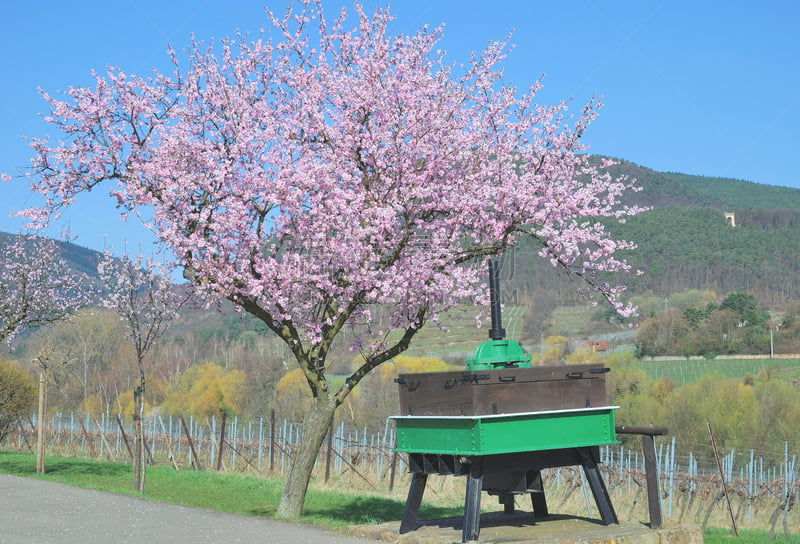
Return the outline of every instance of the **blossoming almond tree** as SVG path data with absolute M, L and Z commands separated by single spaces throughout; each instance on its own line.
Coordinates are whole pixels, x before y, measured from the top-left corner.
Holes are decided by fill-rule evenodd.
M 265 323 L 291 350 L 313 395 L 313 407 L 304 421 L 304 445 L 294 456 L 277 514 L 285 518 L 300 515 L 315 458 L 336 410 L 367 373 L 403 351 L 422 326 L 461 300 L 485 300 L 480 262 L 511 247 L 522 237 L 534 237 L 541 245 L 541 255 L 584 279 L 593 292 L 626 311 L 616 298 L 621 288 L 598 282 L 596 274 L 629 269 L 613 253 L 630 243 L 610 238 L 599 219 L 636 213 L 619 204 L 628 182 L 612 179 L 590 164 L 579 140 L 601 105 L 592 99 L 575 118 L 568 116 L 565 104 L 537 106 L 538 83 L 523 92 L 501 82 L 506 43 L 493 43 L 458 69 L 436 47 L 443 30 L 424 27 L 410 37 L 389 32 L 391 17 L 385 9 L 367 13 L 358 4 L 333 19 L 326 18 L 320 1 L 295 2 L 282 17 L 268 11 L 270 30 L 254 38 L 242 34 L 217 46 L 194 41 L 183 61 L 173 51 L 174 72 L 143 78 L 112 68 L 91 87 L 71 88 L 63 99 L 45 94 L 52 111 L 46 118 L 61 135 L 59 143 L 33 139 L 31 186 L 47 198 L 46 205 L 27 214 L 42 224 L 83 192 L 105 183 L 124 213 L 151 212 L 144 221 L 174 254 L 187 279 L 199 288 L 226 298 Z M 353 330 L 353 349 L 362 353 L 364 362 L 334 390 L 326 374 L 329 349 L 341 331 Z M 386 330 L 373 331 L 371 309 L 380 305 L 390 314 Z
M 176 289 L 169 277 L 155 263 L 145 260 L 143 256 L 132 258 L 126 255 L 116 259 L 107 250 L 97 267 L 101 279 L 110 291 L 105 304 L 116 311 L 127 330 L 126 337 L 134 348 L 138 368 L 139 384 L 134 391 L 134 417 L 133 489 L 143 493 L 146 477 L 146 467 L 145 446 L 142 421 L 144 412 L 146 386 L 145 375 L 145 359 L 153 351 L 169 323 L 178 316 L 178 310 L 187 302 L 190 292 L 185 289 Z
M 9 343 L 25 328 L 34 328 L 59 321 L 88 302 L 88 291 L 82 277 L 71 271 L 59 254 L 57 243 L 53 240 L 31 235 L 18 235 L 6 239 L 5 243 L 0 245 L 2 249 L 0 268 L 0 340 Z
M 0 255 L 0 323 L 0 340 L 9 343 L 25 328 L 36 328 L 60 321 L 88 302 L 90 290 L 83 274 L 73 273 L 60 255 L 58 245 L 54 240 L 30 235 L 17 235 L 4 241 Z M 51 358 L 37 357 L 40 368 L 38 406 L 37 450 L 37 473 L 44 473 L 45 468 L 44 447 L 47 407 L 47 386 L 51 370 Z M 0 398 L 0 405 L 8 399 Z

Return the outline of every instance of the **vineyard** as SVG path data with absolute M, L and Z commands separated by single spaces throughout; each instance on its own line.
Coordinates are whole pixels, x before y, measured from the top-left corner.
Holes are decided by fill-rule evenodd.
M 733 518 L 738 528 L 763 528 L 778 536 L 800 532 L 800 517 L 794 507 L 800 495 L 796 455 L 785 448 L 783 462 L 770 465 L 751 452 L 729 452 L 718 460 L 677 454 L 674 436 L 657 440 L 657 464 L 664 522 L 669 523 L 693 523 L 708 526 L 731 528 Z M 170 464 L 177 470 L 213 470 L 246 472 L 265 476 L 285 474 L 292 456 L 302 439 L 295 424 L 272 413 L 270 417 L 245 422 L 237 418 L 205 419 L 152 416 L 144 421 L 149 464 Z M 404 500 L 409 481 L 404 455 L 392 452 L 395 441 L 393 426 L 389 422 L 381 433 L 348 428 L 343 423 L 332 429 L 318 457 L 316 481 L 334 484 L 341 482 L 349 488 Z M 45 430 L 47 455 L 89 458 L 101 461 L 130 463 L 133 425 L 119 416 L 105 414 L 98 418 L 89 415 L 61 414 L 48 419 Z M 628 444 L 601 447 L 602 471 L 620 520 L 647 520 L 647 497 L 644 458 L 636 440 Z M 551 512 L 597 518 L 586 479 L 578 466 L 545 471 L 545 489 Z M 464 478 L 434 477 L 427 500 L 446 506 L 458 506 L 464 497 Z M 6 450 L 34 453 L 37 421 L 32 417 L 5 441 Z M 527 501 L 518 500 L 522 509 L 528 508 Z
M 739 356 L 720 357 L 713 360 L 709 360 L 699 357 L 684 359 L 676 359 L 672 357 L 654 358 L 640 362 L 642 369 L 647 373 L 649 378 L 656 381 L 662 378 L 668 378 L 680 386 L 697 381 L 706 374 L 713 373 L 725 378 L 743 378 L 747 376 L 754 376 L 764 372 L 783 377 L 796 387 L 800 389 L 800 358 L 796 355 L 778 355 L 774 357 L 760 356 Z

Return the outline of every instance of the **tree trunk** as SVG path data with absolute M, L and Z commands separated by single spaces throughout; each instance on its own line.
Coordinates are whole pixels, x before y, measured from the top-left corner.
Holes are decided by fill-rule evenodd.
M 332 400 L 324 401 L 317 400 L 305 419 L 302 430 L 301 445 L 294 454 L 290 466 L 285 486 L 276 513 L 276 518 L 297 518 L 301 515 L 309 483 L 319 450 L 332 423 L 335 411 L 335 405 Z

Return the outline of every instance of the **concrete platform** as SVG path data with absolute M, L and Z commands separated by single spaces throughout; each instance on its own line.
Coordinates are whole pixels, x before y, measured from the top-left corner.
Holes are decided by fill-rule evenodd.
M 599 520 L 570 516 L 552 515 L 546 518 L 534 520 L 533 513 L 519 511 L 509 516 L 500 512 L 482 514 L 479 543 L 499 543 L 508 544 L 525 543 L 548 544 L 703 544 L 703 534 L 701 528 L 695 525 L 669 526 L 655 531 L 643 523 L 625 522 L 619 525 L 604 526 Z M 349 531 L 351 536 L 398 544 L 440 544 L 461 543 L 463 520 L 461 517 L 418 522 L 418 530 L 399 535 L 399 521 L 373 525 L 352 526 Z

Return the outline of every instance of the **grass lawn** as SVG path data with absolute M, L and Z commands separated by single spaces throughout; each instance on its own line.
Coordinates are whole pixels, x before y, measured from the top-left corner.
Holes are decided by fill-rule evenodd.
M 144 497 L 152 500 L 239 514 L 273 518 L 284 482 L 277 478 L 209 471 L 175 470 L 169 466 L 152 466 L 148 468 Z M 35 456 L 28 454 L 0 453 L 0 472 L 122 494 L 138 496 L 131 486 L 131 465 L 99 462 L 83 459 L 47 457 L 45 476 L 35 474 Z M 404 501 L 374 495 L 349 493 L 341 488 L 322 489 L 312 485 L 308 493 L 303 515 L 299 521 L 329 529 L 341 530 L 351 525 L 399 520 L 403 515 Z M 766 531 L 741 531 L 736 543 L 751 544 L 774 541 L 795 544 L 800 544 L 800 536 L 794 535 L 784 540 L 781 532 L 777 539 L 770 540 Z M 442 507 L 427 505 L 423 502 L 420 512 L 420 519 L 432 519 L 464 515 L 462 507 Z M 709 528 L 704 535 L 706 544 L 724 544 L 735 538 L 730 530 Z
M 704 534 L 704 544 L 722 544 L 726 543 L 747 544 L 779 543 L 788 544 L 800 544 L 800 535 L 791 535 L 787 538 L 783 538 L 783 533 L 780 529 L 776 531 L 776 536 L 770 539 L 768 531 L 761 531 L 753 530 L 739 531 L 738 539 L 732 530 L 715 528 L 708 528 Z
M 278 505 L 283 483 L 281 479 L 241 474 L 186 470 L 176 471 L 171 466 L 148 466 L 144 497 L 152 500 L 239 514 L 273 518 Z M 0 472 L 64 483 L 81 487 L 137 496 L 131 485 L 132 474 L 130 465 L 69 458 L 47 457 L 46 474 L 42 476 L 35 474 L 35 456 L 28 454 L 0 453 Z M 405 506 L 402 501 L 338 489 L 321 489 L 311 485 L 308 493 L 303 515 L 299 521 L 330 529 L 343 529 L 350 525 L 400 520 Z M 420 514 L 423 520 L 461 515 L 462 507 L 444 508 L 423 504 Z

